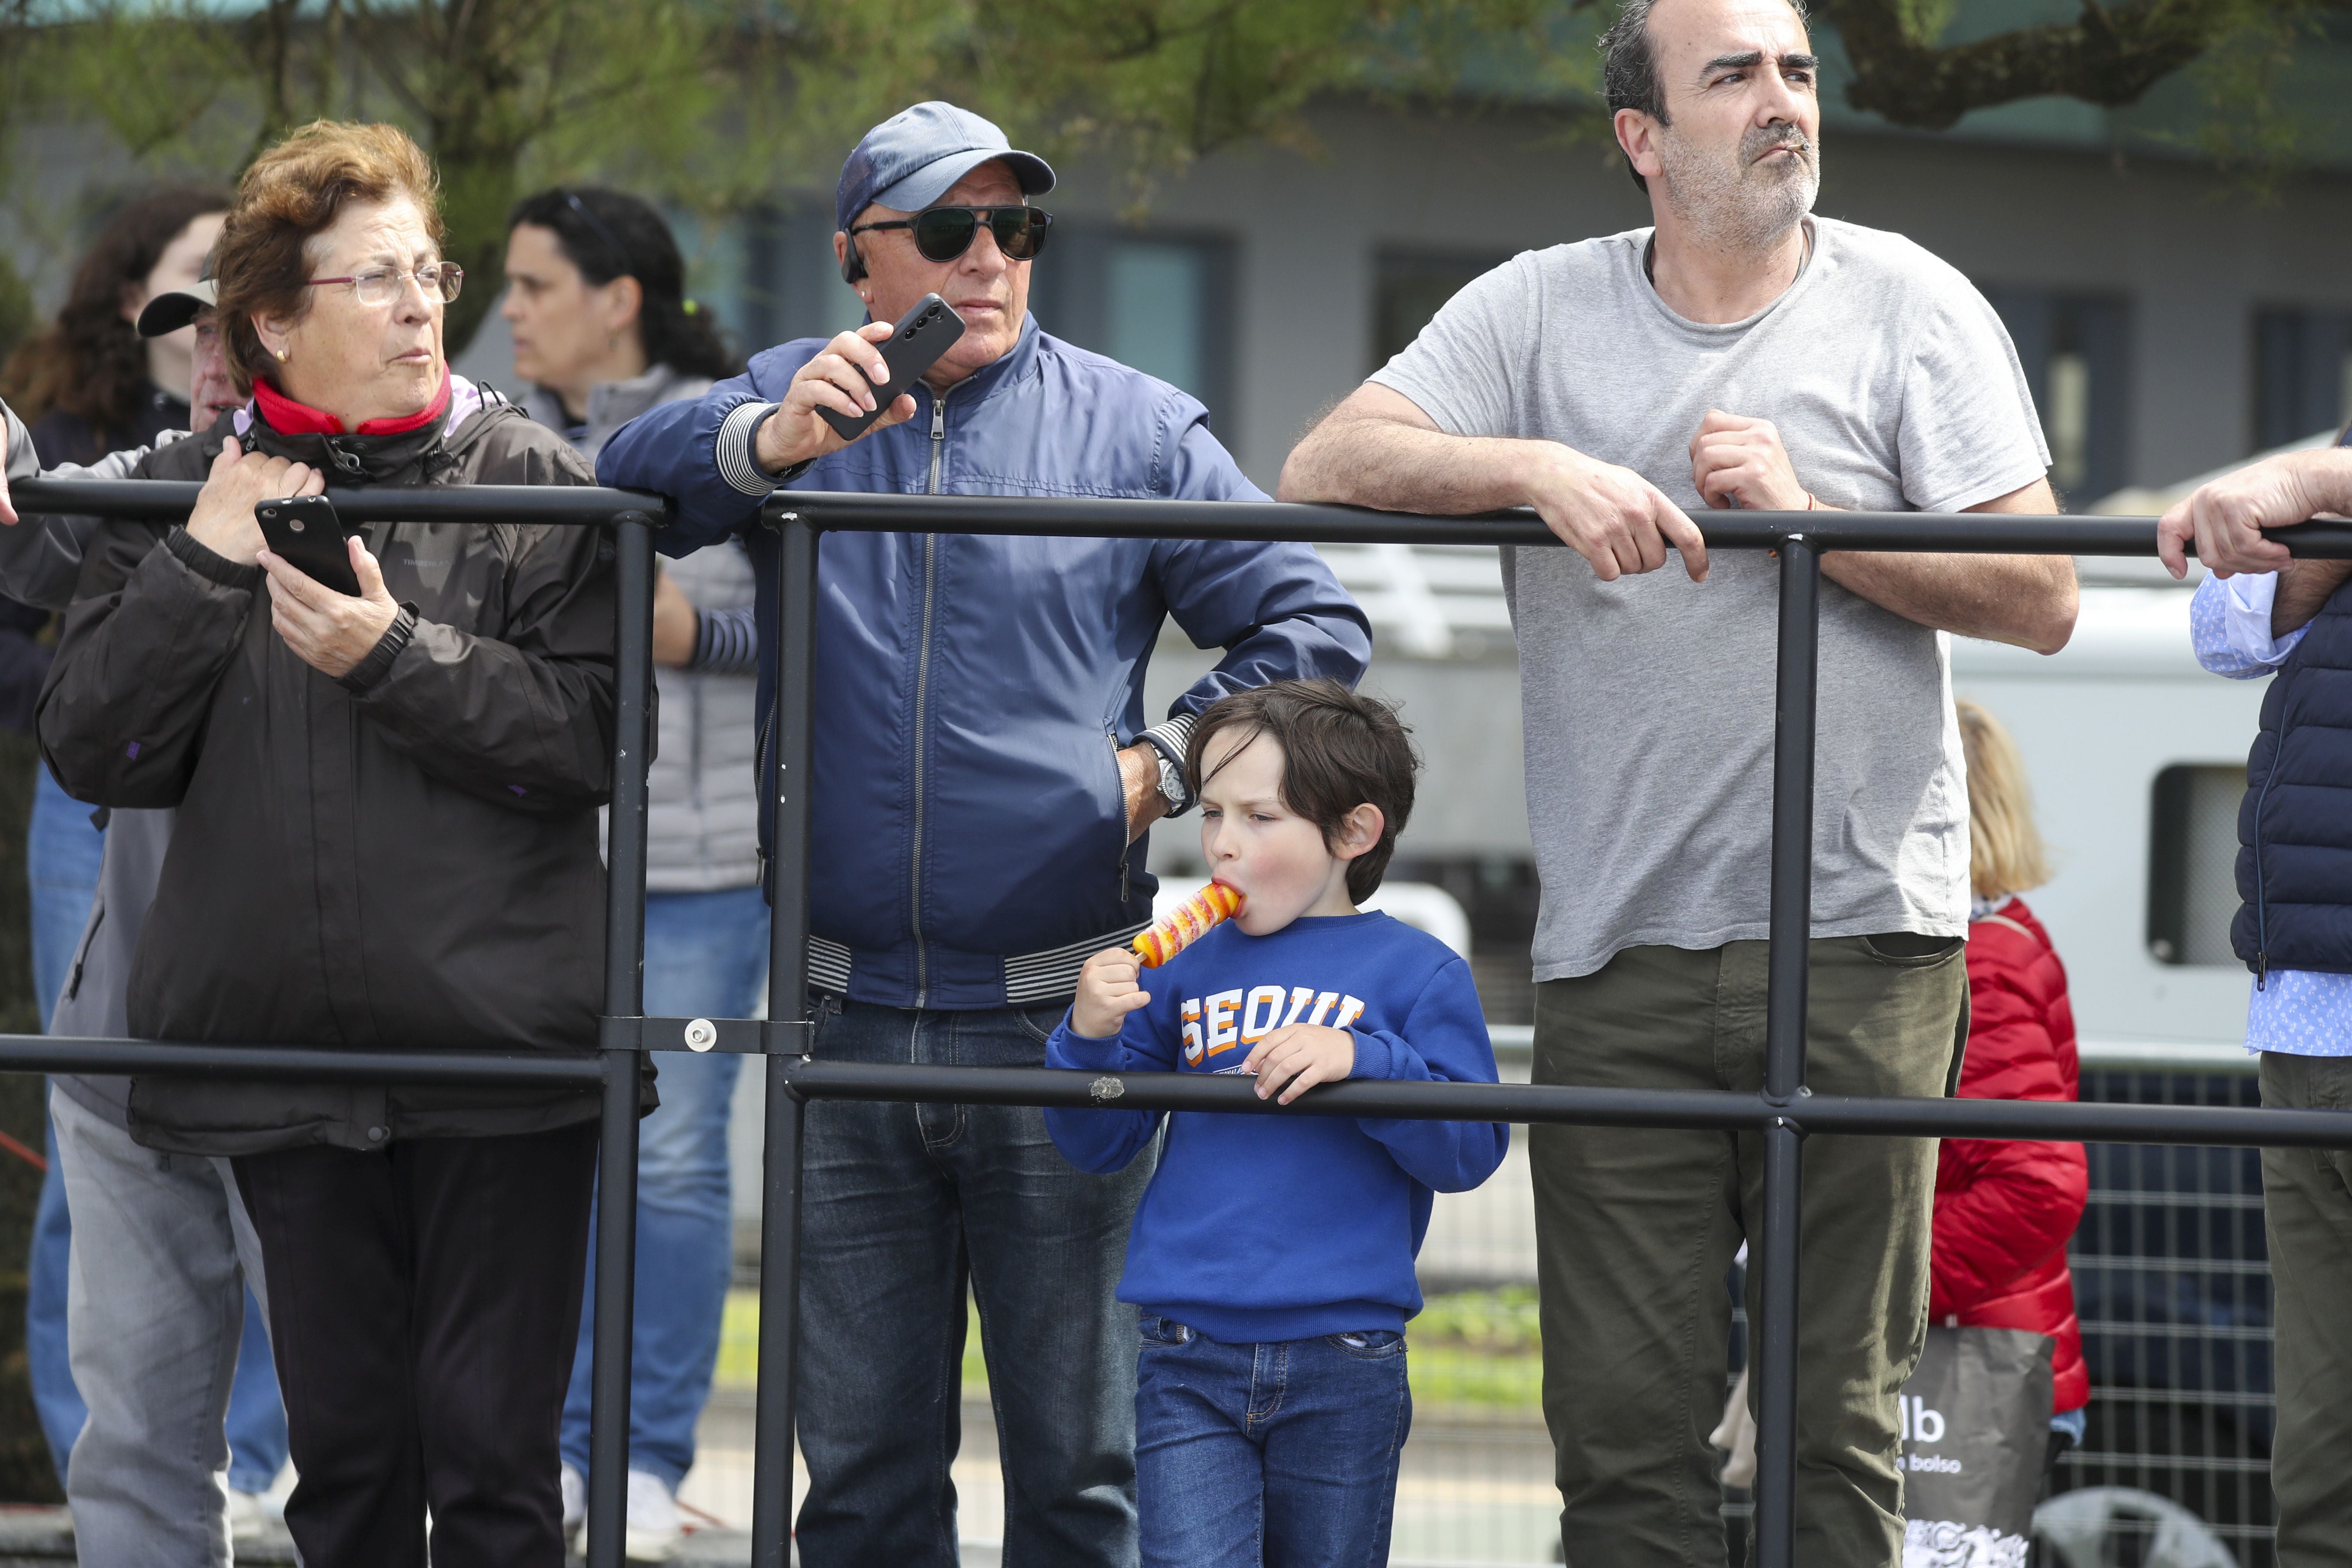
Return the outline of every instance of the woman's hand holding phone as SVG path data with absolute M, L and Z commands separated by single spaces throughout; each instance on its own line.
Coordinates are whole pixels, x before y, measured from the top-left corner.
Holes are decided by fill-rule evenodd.
M 400 605 L 387 592 L 377 561 L 355 534 L 344 542 L 362 591 L 358 596 L 342 594 L 320 583 L 288 560 L 264 549 L 257 559 L 267 574 L 274 628 L 295 656 L 329 676 L 340 679 L 369 655 L 400 615 Z
M 241 565 L 255 565 L 266 546 L 254 509 L 263 500 L 322 494 L 325 476 L 304 464 L 243 449 L 234 437 L 224 443 L 185 526 L 188 535 L 225 559 Z

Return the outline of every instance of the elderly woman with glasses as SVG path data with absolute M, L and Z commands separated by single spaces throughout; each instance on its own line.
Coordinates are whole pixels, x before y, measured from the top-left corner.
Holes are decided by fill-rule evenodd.
M 413 522 L 360 528 L 344 546 L 358 594 L 337 591 L 265 547 L 257 503 L 341 487 L 593 482 L 563 439 L 447 369 L 442 321 L 463 275 L 441 258 L 436 177 L 422 152 L 394 128 L 319 122 L 266 152 L 244 176 L 218 246 L 218 317 L 246 408 L 142 462 L 143 477 L 205 480 L 184 525 L 110 522 L 93 538 L 37 720 L 45 756 L 68 793 L 100 805 L 178 808 L 178 819 L 130 977 L 130 1031 L 152 1039 L 385 1049 L 583 1050 L 595 1043 L 604 903 L 595 810 L 610 792 L 614 589 L 610 548 L 593 528 Z M 439 1565 L 560 1565 L 557 1431 L 582 1295 L 596 1132 L 594 1096 L 583 1091 L 141 1078 L 131 1089 L 131 1135 L 158 1152 L 230 1158 L 272 1281 L 268 1317 L 299 1479 L 286 1519 L 306 1562 L 416 1568 Z

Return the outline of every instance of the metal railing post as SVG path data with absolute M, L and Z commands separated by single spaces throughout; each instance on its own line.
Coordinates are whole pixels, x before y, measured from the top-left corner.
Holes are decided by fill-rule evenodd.
M 1804 1089 L 1818 655 L 1819 552 L 1801 533 L 1789 535 L 1780 546 L 1766 1051 L 1763 1095 L 1771 1107 L 1794 1110 Z M 1793 1568 L 1799 1261 L 1801 1227 L 1801 1130 L 1789 1116 L 1774 1116 L 1765 1127 L 1759 1320 L 1752 1343 L 1759 1410 L 1755 1526 L 1759 1568 Z
M 623 1568 L 630 1411 L 641 1049 L 632 1037 L 626 1045 L 604 1045 L 593 1306 L 586 1561 L 591 1568 Z M 652 672 L 653 526 L 647 514 L 634 511 L 616 519 L 617 585 L 614 778 L 607 845 L 608 887 L 605 1013 L 610 1019 L 634 1019 L 643 1013 L 643 951 Z
M 771 724 L 772 764 L 766 781 L 771 818 L 772 934 L 769 1015 L 780 1026 L 771 1029 L 767 1075 L 752 1544 L 752 1568 L 788 1568 L 791 1559 L 796 1405 L 801 1205 L 806 1104 L 791 1074 L 814 1047 L 808 994 L 809 868 L 813 752 L 813 665 L 816 643 L 818 531 L 814 523 L 789 512 L 781 517 L 777 579 L 777 652 Z

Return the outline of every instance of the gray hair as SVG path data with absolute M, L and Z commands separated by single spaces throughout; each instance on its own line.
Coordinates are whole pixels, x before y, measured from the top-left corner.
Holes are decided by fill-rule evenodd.
M 1602 58 L 1604 98 L 1611 115 L 1627 108 L 1644 113 L 1663 126 L 1671 125 L 1654 47 L 1646 28 L 1656 0 L 1624 0 L 1617 18 L 1597 41 Z M 1801 21 L 1809 23 L 1809 13 L 1803 0 L 1788 0 Z M 1627 158 L 1627 168 L 1636 186 L 1646 192 L 1646 180 Z

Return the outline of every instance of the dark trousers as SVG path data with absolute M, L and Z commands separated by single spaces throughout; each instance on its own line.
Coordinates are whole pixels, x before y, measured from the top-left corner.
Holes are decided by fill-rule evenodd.
M 2352 1563 L 2352 1489 L 2346 1482 L 2346 1457 L 2352 1454 L 2352 1150 L 2275 1147 L 2263 1151 L 2265 1217 L 2273 1293 L 2277 1426 L 2271 1453 L 2277 1510 L 2276 1555 L 2281 1568 L 2344 1568 Z M 2352 1058 L 2315 1058 L 2264 1051 L 2259 1065 L 2263 1105 L 2352 1112 Z
M 1035 1108 L 814 1101 L 806 1113 L 798 1436 L 810 1479 L 795 1536 L 799 1561 L 809 1568 L 953 1568 L 958 1561 L 957 1495 L 950 1473 L 961 1440 L 967 1290 L 976 1306 L 1005 1477 L 1003 1560 L 1020 1568 L 1133 1568 L 1138 1561 L 1134 1445 L 1137 1310 L 1114 1300 L 1131 1220 L 1156 1159 L 1149 1151 L 1114 1176 L 1086 1175 L 1061 1159 Z M 975 1011 L 914 1011 L 851 1003 L 820 1025 L 814 1055 L 823 1059 L 991 1067 L 1038 1066 L 1063 1005 Z
M 268 1279 L 270 1328 L 299 1482 L 288 1502 L 287 1523 L 304 1562 L 313 1568 L 424 1568 L 429 1509 L 434 1568 L 560 1568 L 564 1557 L 560 1519 L 558 1431 L 581 1308 L 597 1132 L 593 1121 L 542 1134 L 410 1140 L 376 1153 L 319 1146 L 237 1158 L 235 1170 L 261 1243 Z

